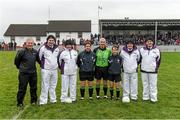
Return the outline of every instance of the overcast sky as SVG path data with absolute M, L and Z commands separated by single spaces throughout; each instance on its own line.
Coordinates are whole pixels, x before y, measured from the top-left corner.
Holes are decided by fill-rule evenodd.
M 48 12 L 48 8 L 50 8 L 50 20 L 66 20 L 70 19 L 74 20 L 85 19 L 92 20 L 92 32 L 97 32 L 96 28 L 97 28 L 98 5 L 102 6 L 102 10 L 100 10 L 100 18 L 107 19 L 124 19 L 124 17 L 128 17 L 131 19 L 180 19 L 180 0 L 0 0 L 0 36 L 2 36 L 10 24 L 46 24 L 49 17 Z

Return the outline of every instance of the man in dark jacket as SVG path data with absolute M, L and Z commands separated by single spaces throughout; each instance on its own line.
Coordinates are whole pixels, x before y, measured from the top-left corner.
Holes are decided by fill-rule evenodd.
M 83 51 L 78 55 L 77 64 L 79 68 L 79 75 L 81 83 L 80 82 L 81 86 L 80 84 L 81 88 L 80 89 L 81 96 L 81 100 L 85 99 L 84 98 L 84 96 L 85 90 L 86 80 L 88 81 L 89 93 L 89 99 L 92 99 L 93 89 L 94 72 L 95 68 L 95 61 L 96 57 L 95 53 L 91 51 L 91 42 L 89 41 L 85 41 L 84 45 L 84 49 L 86 50 Z
M 34 42 L 33 39 L 29 38 L 26 40 L 26 44 L 25 48 L 19 50 L 17 53 L 15 58 L 14 63 L 19 71 L 19 77 L 18 75 L 19 82 L 19 86 L 17 96 L 17 106 L 19 107 L 23 107 L 23 100 L 25 96 L 28 83 L 29 83 L 30 87 L 31 100 L 31 104 L 36 104 L 37 102 L 37 93 L 36 95 L 37 87 L 37 78 L 36 65 L 36 61 L 40 63 L 39 56 L 38 58 L 38 53 L 34 48 L 33 50 L 33 46 Z

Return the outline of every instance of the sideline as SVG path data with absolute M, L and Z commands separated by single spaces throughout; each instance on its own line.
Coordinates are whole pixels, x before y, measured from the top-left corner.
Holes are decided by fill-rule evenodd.
M 12 118 L 12 120 L 17 120 L 20 115 L 31 105 L 27 105 L 21 110 L 19 110 L 18 114 L 14 115 Z

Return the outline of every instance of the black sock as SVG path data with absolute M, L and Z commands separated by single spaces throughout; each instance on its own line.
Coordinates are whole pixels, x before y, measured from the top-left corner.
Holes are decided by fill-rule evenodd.
M 116 89 L 116 97 L 119 98 L 120 96 L 120 90 L 118 89 Z
M 89 97 L 92 97 L 93 93 L 93 87 L 91 85 L 89 88 Z
M 100 90 L 100 85 L 96 85 L 96 95 L 99 96 Z
M 81 87 L 80 89 L 81 97 L 84 97 L 85 91 L 85 87 Z
M 105 86 L 103 87 L 104 93 L 105 97 L 107 94 L 107 88 L 108 90 L 107 86 Z
M 111 87 L 110 92 L 111 97 L 113 97 L 113 87 L 112 89 Z

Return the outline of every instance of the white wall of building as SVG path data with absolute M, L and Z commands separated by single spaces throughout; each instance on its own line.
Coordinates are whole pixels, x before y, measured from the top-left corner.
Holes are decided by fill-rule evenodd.
M 78 37 L 78 33 L 76 32 L 61 32 L 60 35 L 60 40 L 64 40 L 63 39 L 65 40 L 70 39 L 77 39 Z
M 83 32 L 82 34 L 82 38 L 86 40 L 88 39 L 89 41 L 91 38 L 91 33 L 89 32 Z
M 6 44 L 10 42 L 11 40 L 12 39 L 8 36 L 4 36 L 4 41 Z
M 46 42 L 46 38 L 48 37 L 44 36 L 42 37 L 40 37 L 40 41 L 41 39 L 40 43 L 43 44 Z
M 17 44 L 17 46 L 23 46 L 24 42 L 29 38 L 32 38 L 36 44 L 36 37 L 34 36 L 27 36 L 29 37 L 25 36 L 15 36 L 15 40 Z
M 15 36 L 15 40 L 17 44 L 17 46 L 23 46 L 24 42 L 28 39 L 26 38 L 33 38 L 34 41 L 37 45 L 38 43 L 42 44 L 47 41 L 46 40 L 46 39 L 48 35 L 52 35 L 56 36 L 56 33 L 54 32 L 51 32 L 47 33 L 47 36 L 42 36 L 40 37 L 40 41 L 38 41 L 36 40 L 36 36 Z M 80 44 L 80 38 L 78 38 L 78 32 L 61 32 L 59 36 L 61 37 L 57 38 L 58 41 L 58 39 L 60 40 L 60 44 L 62 44 L 62 40 L 64 39 L 65 40 L 70 39 L 74 39 L 76 40 L 76 44 Z M 86 40 L 86 39 L 90 39 L 90 37 L 91 33 L 89 32 L 82 32 L 82 38 Z M 4 36 L 5 43 L 9 43 L 11 41 L 11 37 L 9 36 Z
M 76 32 L 61 32 L 60 34 L 60 38 L 59 41 L 60 39 L 60 44 L 62 44 L 62 40 L 65 39 L 63 40 L 72 39 L 76 39 L 77 41 L 78 37 L 78 33 Z M 77 42 L 77 44 L 78 44 L 78 43 Z
M 40 41 L 38 41 L 36 40 L 36 36 L 15 36 L 15 41 L 17 44 L 17 46 L 23 46 L 24 43 L 28 38 L 32 38 L 37 45 L 39 43 L 42 44 L 45 42 L 46 42 L 46 36 L 44 36 L 40 37 Z M 9 36 L 4 36 L 4 39 L 5 43 L 9 43 L 11 41 L 11 37 Z

